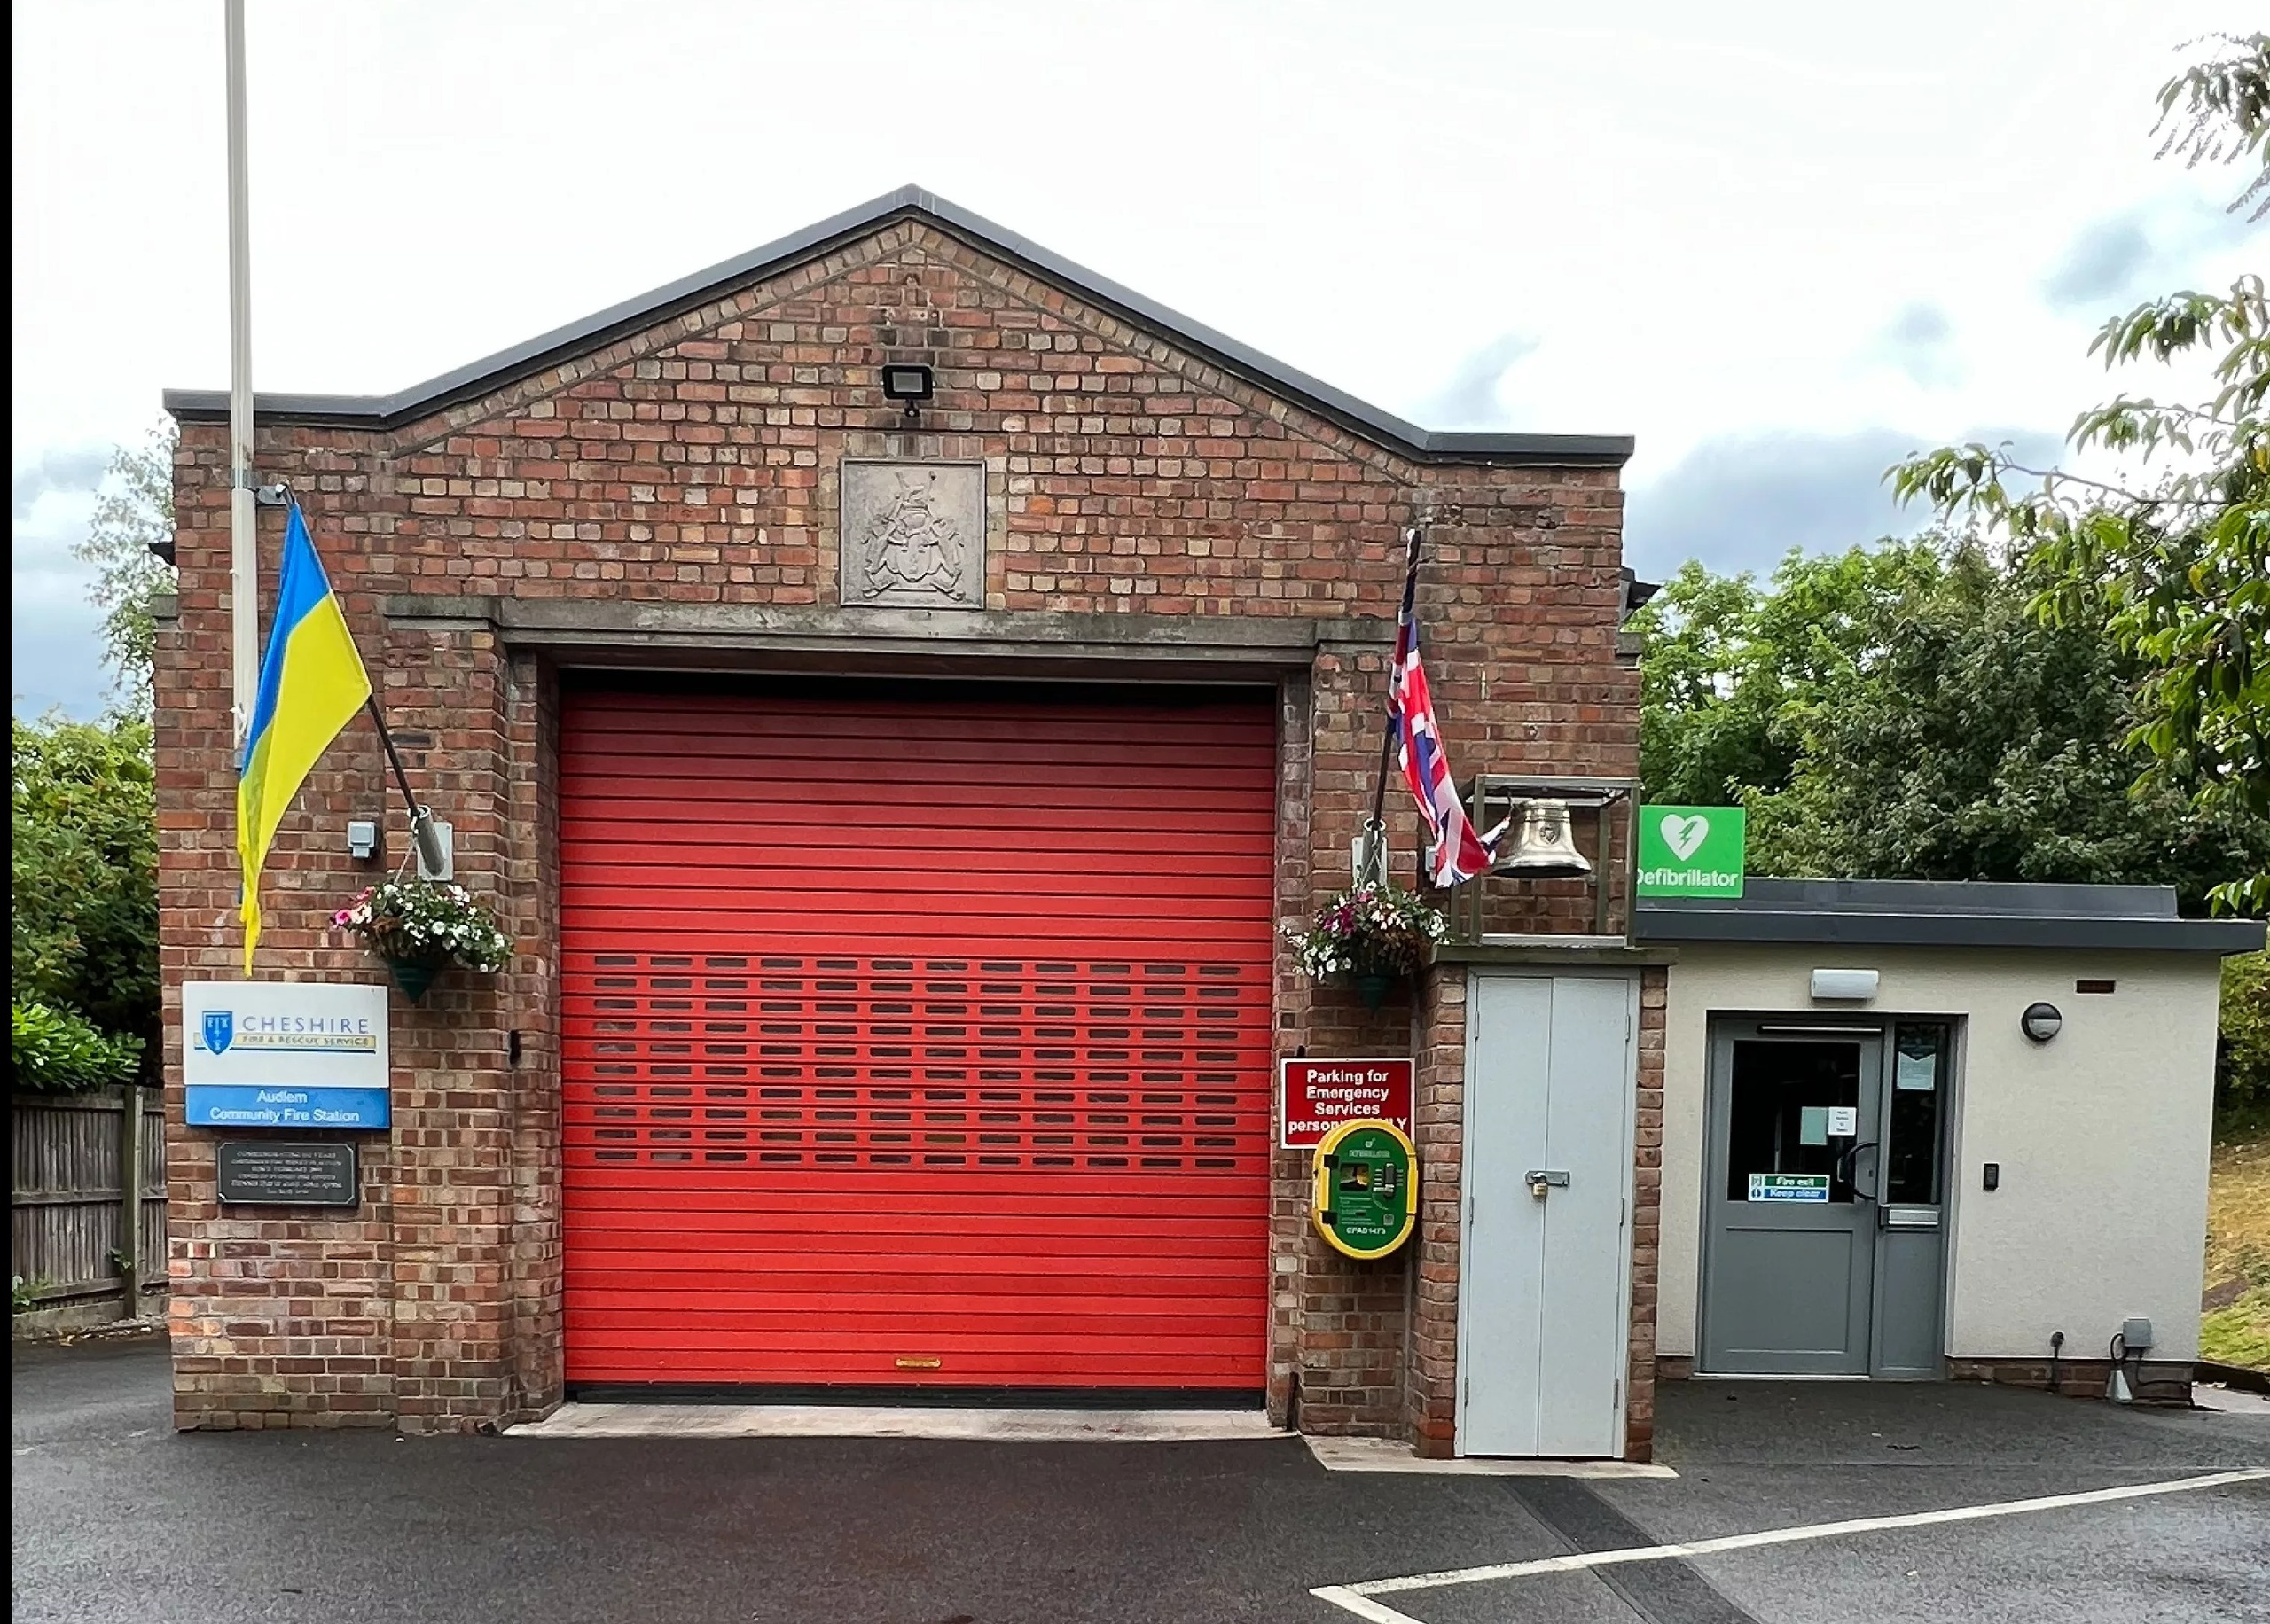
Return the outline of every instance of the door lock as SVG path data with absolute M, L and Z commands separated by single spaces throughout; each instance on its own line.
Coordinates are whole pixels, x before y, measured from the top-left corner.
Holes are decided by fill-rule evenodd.
M 1533 1198 L 1543 1200 L 1550 1189 L 1569 1187 L 1570 1175 L 1566 1170 L 1532 1169 L 1525 1176 Z

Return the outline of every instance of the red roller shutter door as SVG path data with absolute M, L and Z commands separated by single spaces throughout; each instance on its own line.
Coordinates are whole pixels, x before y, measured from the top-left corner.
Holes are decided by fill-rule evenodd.
M 1274 725 L 1266 701 L 1119 704 L 986 697 L 957 687 L 930 699 L 569 692 L 560 759 L 567 1378 L 570 1383 L 1257 1390 L 1265 1378 Z

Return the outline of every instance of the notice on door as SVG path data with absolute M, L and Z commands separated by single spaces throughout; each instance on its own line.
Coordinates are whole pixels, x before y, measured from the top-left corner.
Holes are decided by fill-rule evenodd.
M 1782 1175 L 1753 1173 L 1749 1175 L 1747 1199 L 1751 1202 L 1770 1201 L 1828 1202 L 1830 1198 L 1830 1177 L 1827 1175 Z
M 1404 1057 L 1331 1059 L 1287 1059 L 1280 1062 L 1280 1147 L 1289 1149 L 1314 1148 L 1332 1128 L 1346 1122 L 1371 1119 L 1390 1121 L 1407 1136 L 1412 1133 L 1413 1061 Z
M 1907 1046 L 1903 1045 L 1898 1054 L 1895 1070 L 1895 1089 L 1904 1091 L 1932 1091 L 1936 1089 L 1937 1058 L 1937 1047 L 1922 1049 L 1920 1052 L 1911 1052 Z

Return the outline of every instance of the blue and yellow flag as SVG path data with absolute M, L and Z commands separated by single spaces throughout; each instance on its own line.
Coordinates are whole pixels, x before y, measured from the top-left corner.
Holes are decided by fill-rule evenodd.
M 274 622 L 261 668 L 257 695 L 241 758 L 238 814 L 238 844 L 241 867 L 246 972 L 249 976 L 262 922 L 258 901 L 258 880 L 277 828 L 312 767 L 340 731 L 367 702 L 372 691 L 338 599 L 331 588 L 296 501 L 290 508 Z

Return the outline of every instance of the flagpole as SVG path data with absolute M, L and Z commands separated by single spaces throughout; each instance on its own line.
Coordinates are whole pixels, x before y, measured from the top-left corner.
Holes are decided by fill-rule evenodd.
M 1389 707 L 1375 779 L 1374 803 L 1364 830 L 1364 856 L 1359 883 L 1385 882 L 1383 815 L 1386 776 L 1391 761 L 1395 738 L 1393 690 L 1395 673 L 1389 670 Z M 1406 527 L 1407 559 L 1404 593 L 1398 602 L 1398 616 L 1404 605 L 1408 605 L 1415 620 L 1414 581 L 1420 562 L 1424 535 L 1423 525 L 1414 524 Z
M 377 729 L 408 813 L 411 833 L 426 871 L 437 876 L 448 866 L 431 820 L 431 809 L 419 803 L 411 789 L 403 763 L 380 707 L 374 689 L 366 700 L 367 710 Z
M 248 215 L 248 163 L 246 106 L 245 19 L 243 0 L 225 0 L 231 379 L 229 424 L 231 458 L 231 578 L 233 738 L 241 752 L 256 700 L 260 659 L 257 589 L 257 535 L 252 457 L 254 428 L 251 372 Z

